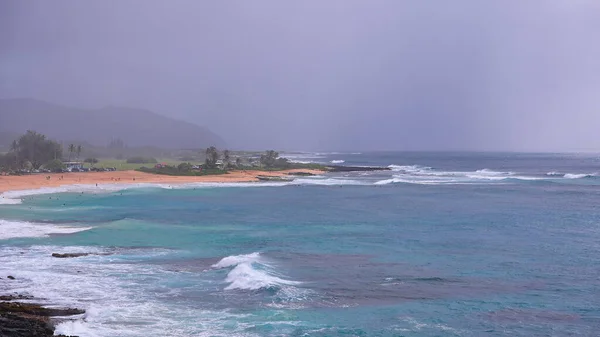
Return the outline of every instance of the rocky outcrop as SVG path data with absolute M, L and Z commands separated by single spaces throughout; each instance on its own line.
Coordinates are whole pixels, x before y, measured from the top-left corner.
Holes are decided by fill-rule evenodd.
M 59 309 L 57 308 L 46 308 L 41 306 L 37 304 L 21 303 L 17 302 L 0 302 L 0 312 L 9 312 L 15 314 L 24 314 L 34 316 L 44 317 L 61 316 L 69 316 L 81 314 L 85 313 L 85 311 L 80 309 L 72 308 Z
M 0 300 L 5 301 L 0 303 L 0 336 L 5 337 L 39 337 L 54 336 L 54 327 L 51 321 L 51 317 L 60 317 L 76 315 L 85 313 L 84 310 L 73 308 L 45 308 L 38 304 L 14 302 L 11 302 L 15 300 L 31 300 L 32 296 L 20 295 L 1 295 Z M 71 336 L 57 335 L 64 337 L 77 337 Z
M 256 177 L 256 178 L 261 181 L 281 182 L 288 182 L 293 180 L 294 179 L 280 176 L 268 176 L 260 175 Z
M 48 320 L 44 320 L 5 312 L 0 312 L 0 336 L 12 337 L 53 336 L 55 330 Z
M 58 253 L 54 253 L 53 252 L 52 257 L 59 258 L 70 258 L 86 256 L 90 255 L 90 253 L 66 253 L 62 254 Z
M 59 258 L 70 258 L 81 257 L 91 255 L 99 255 L 101 256 L 110 255 L 113 253 L 52 253 L 52 257 Z
M 31 296 L 19 294 L 15 294 L 13 295 L 0 295 L 0 301 L 4 301 L 23 300 L 29 300 L 34 298 Z
M 317 175 L 309 172 L 308 172 L 289 172 L 288 175 L 295 176 L 314 176 Z

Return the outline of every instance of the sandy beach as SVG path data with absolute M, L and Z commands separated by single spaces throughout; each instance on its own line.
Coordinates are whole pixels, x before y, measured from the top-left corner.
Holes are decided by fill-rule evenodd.
M 173 176 L 152 174 L 135 171 L 91 172 L 47 174 L 39 174 L 19 176 L 0 176 L 0 193 L 9 191 L 28 190 L 50 187 L 57 187 L 76 184 L 96 184 L 155 183 L 178 184 L 204 182 L 211 183 L 253 182 L 258 181 L 258 176 L 286 176 L 290 173 L 297 172 L 306 172 L 314 174 L 319 174 L 324 173 L 319 170 L 299 169 L 292 169 L 273 172 L 252 170 L 240 171 L 232 171 L 226 174 L 220 175 L 194 176 Z

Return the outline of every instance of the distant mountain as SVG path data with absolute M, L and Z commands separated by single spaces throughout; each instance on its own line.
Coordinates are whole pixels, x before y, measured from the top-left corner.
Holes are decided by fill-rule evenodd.
M 62 106 L 42 101 L 31 99 L 0 99 L 0 134 L 18 134 L 23 133 L 27 130 L 33 130 L 44 134 L 53 139 L 61 141 L 82 141 L 101 146 L 107 145 L 111 139 L 121 138 L 128 147 L 153 146 L 164 148 L 204 148 L 212 145 L 223 146 L 224 142 L 218 135 L 203 127 L 190 123 L 169 118 L 147 110 L 121 107 L 109 107 L 91 110 Z

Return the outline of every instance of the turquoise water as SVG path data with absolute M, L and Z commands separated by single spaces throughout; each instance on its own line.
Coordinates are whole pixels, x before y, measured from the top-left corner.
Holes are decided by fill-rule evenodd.
M 389 336 L 597 336 L 600 327 L 600 178 L 596 177 L 600 164 L 594 156 L 537 155 L 396 153 L 358 154 L 289 154 L 294 160 L 322 162 L 342 160 L 351 165 L 394 165 L 391 172 L 356 173 L 299 179 L 292 183 L 222 185 L 78 187 L 47 194 L 21 193 L 22 202 L 17 204 L 17 194 L 5 194 L 0 213 L 0 292 L 26 292 L 53 304 L 78 306 L 87 309 L 86 315 L 60 324 L 56 332 L 89 336 Z M 95 254 L 71 259 L 51 258 L 53 253 L 86 252 Z M 9 283 L 3 275 L 13 275 L 18 279 Z

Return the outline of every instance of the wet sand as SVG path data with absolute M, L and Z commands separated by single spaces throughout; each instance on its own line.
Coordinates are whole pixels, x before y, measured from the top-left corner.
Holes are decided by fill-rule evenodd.
M 93 185 L 95 184 L 154 183 L 179 184 L 205 182 L 214 183 L 254 182 L 259 180 L 257 176 L 268 176 L 277 177 L 286 176 L 290 173 L 299 172 L 305 172 L 315 174 L 322 174 L 324 171 L 305 169 L 292 169 L 272 172 L 268 171 L 248 170 L 244 171 L 240 170 L 232 171 L 226 174 L 218 175 L 196 176 L 173 176 L 145 173 L 131 170 L 127 171 L 101 172 L 52 173 L 50 174 L 36 174 L 20 176 L 0 176 L 0 193 L 10 191 L 30 190 L 48 187 L 56 187 L 68 185 L 81 184 Z

